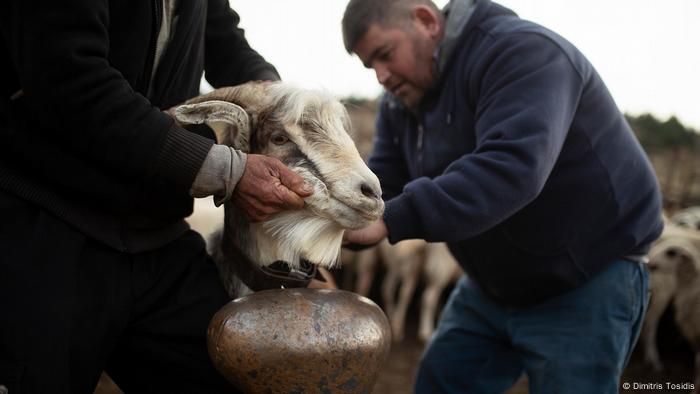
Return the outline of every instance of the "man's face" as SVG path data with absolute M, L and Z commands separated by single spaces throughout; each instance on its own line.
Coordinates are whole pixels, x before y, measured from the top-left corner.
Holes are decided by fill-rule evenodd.
M 414 107 L 418 106 L 425 92 L 431 85 L 433 81 L 433 53 L 437 44 L 424 30 L 416 27 L 414 23 L 399 27 L 382 27 L 374 22 L 353 49 L 366 67 L 374 69 L 378 82 L 386 88 L 392 95 L 400 100 L 408 107 Z

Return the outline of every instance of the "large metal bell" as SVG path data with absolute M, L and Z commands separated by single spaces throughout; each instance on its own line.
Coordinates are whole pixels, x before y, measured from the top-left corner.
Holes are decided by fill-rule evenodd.
M 222 308 L 213 318 L 208 330 L 208 346 L 210 355 L 218 371 L 244 393 L 369 393 L 375 383 L 378 371 L 388 356 L 391 341 L 389 324 L 382 310 L 370 300 L 354 293 L 338 290 L 322 290 L 301 288 L 262 291 L 234 300 Z

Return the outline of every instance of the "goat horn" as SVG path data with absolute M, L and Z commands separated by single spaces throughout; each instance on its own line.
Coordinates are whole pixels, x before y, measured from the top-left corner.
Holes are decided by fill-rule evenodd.
M 260 82 L 250 82 L 236 86 L 220 88 L 206 94 L 195 97 L 180 105 L 167 111 L 180 122 L 186 124 L 193 124 L 204 123 L 213 128 L 217 138 L 217 142 L 231 146 L 246 152 L 250 150 L 250 136 L 264 101 L 266 87 L 270 83 Z
M 183 124 L 207 124 L 214 131 L 218 143 L 229 145 L 242 150 L 249 151 L 248 136 L 250 133 L 250 120 L 248 115 L 244 109 L 238 105 L 230 102 L 214 100 L 190 104 L 185 104 L 174 108 L 172 112 L 176 119 Z

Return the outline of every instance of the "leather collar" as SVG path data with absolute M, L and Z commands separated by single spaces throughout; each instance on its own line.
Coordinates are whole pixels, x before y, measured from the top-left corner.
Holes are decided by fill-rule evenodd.
M 222 251 L 225 257 L 235 269 L 237 275 L 247 287 L 254 291 L 284 288 L 306 288 L 317 273 L 316 265 L 306 260 L 302 260 L 300 269 L 290 269 L 289 264 L 283 261 L 277 261 L 267 266 L 261 266 L 254 262 L 246 256 L 231 242 L 222 242 Z

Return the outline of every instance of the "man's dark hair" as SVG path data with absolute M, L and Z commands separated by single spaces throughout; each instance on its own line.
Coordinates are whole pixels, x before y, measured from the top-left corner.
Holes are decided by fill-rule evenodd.
M 342 21 L 342 27 L 344 46 L 348 53 L 352 53 L 352 49 L 367 31 L 372 24 L 375 23 L 382 27 L 393 27 L 409 21 L 412 9 L 414 5 L 421 4 L 428 6 L 439 12 L 437 6 L 430 0 L 350 0 L 346 8 Z

